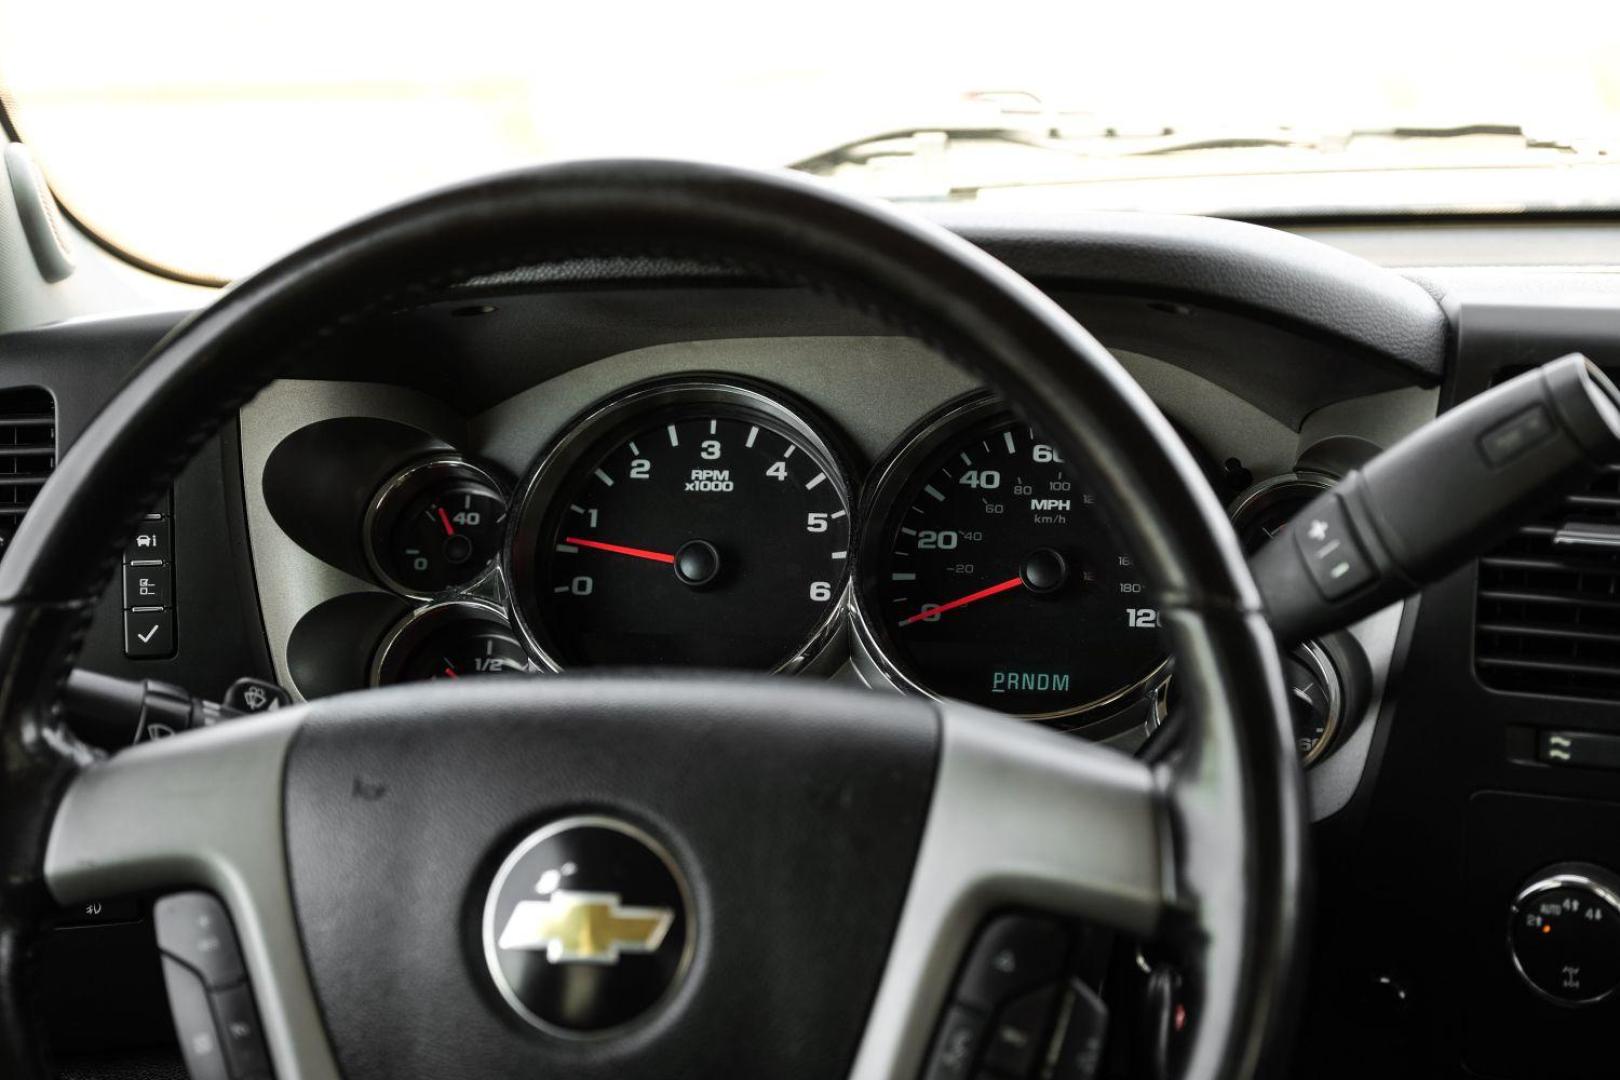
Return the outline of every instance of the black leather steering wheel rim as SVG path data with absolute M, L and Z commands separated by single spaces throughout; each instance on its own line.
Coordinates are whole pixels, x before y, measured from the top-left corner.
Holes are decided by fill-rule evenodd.
M 997 262 L 946 232 L 794 178 L 673 162 L 601 162 L 539 167 L 453 188 L 381 213 L 316 242 L 241 283 L 167 337 L 58 464 L 0 566 L 0 869 L 0 1058 L 16 1076 L 47 1076 L 25 986 L 39 924 L 52 902 L 46 855 L 58 808 L 76 782 L 97 771 L 60 722 L 56 698 L 95 605 L 139 516 L 220 423 L 320 336 L 480 274 L 562 258 L 616 254 L 672 254 L 721 263 L 766 278 L 809 285 L 873 312 L 983 376 L 1067 451 L 1091 461 L 1160 606 L 1191 723 L 1167 807 L 1174 841 L 1177 931 L 1200 948 L 1203 992 L 1188 1059 L 1188 1076 L 1249 1076 L 1285 1024 L 1298 958 L 1305 821 L 1276 654 L 1238 546 L 1220 507 L 1168 424 L 1107 352 L 1044 295 Z

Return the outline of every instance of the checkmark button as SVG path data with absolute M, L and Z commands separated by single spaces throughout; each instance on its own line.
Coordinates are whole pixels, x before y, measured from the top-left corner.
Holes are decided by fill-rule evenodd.
M 125 655 L 130 658 L 145 659 L 169 657 L 175 653 L 174 615 L 171 609 L 147 607 L 128 610 L 125 614 Z

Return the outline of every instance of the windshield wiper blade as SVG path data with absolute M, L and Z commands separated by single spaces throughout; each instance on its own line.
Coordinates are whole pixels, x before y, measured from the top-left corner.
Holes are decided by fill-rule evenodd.
M 786 165 L 789 169 L 819 175 L 828 175 L 841 166 L 867 164 L 877 159 L 914 157 L 925 148 L 917 141 L 926 136 L 936 137 L 938 144 L 961 143 L 995 143 L 1041 149 L 1056 149 L 1043 140 L 1017 128 L 997 126 L 943 126 L 935 125 L 894 129 L 852 140 Z
M 1420 126 L 1404 125 L 1385 128 L 1369 128 L 1352 130 L 1349 138 L 1376 137 L 1404 140 L 1440 140 L 1458 138 L 1489 137 L 1521 139 L 1527 149 L 1547 149 L 1569 151 L 1576 151 L 1581 148 L 1570 139 L 1536 135 L 1522 125 L 1515 123 L 1470 123 L 1448 126 Z

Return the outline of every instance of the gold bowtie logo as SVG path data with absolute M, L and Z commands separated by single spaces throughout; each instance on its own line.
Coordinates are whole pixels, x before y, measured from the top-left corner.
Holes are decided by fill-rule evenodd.
M 518 902 L 497 942 L 502 950 L 544 950 L 550 963 L 616 964 L 622 953 L 651 953 L 659 947 L 673 922 L 674 912 L 666 908 L 624 906 L 618 893 L 556 891 L 547 900 L 526 900 Z

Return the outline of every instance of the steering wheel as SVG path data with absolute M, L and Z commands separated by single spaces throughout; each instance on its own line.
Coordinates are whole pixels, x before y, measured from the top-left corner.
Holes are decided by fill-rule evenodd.
M 50 1077 L 30 981 L 41 924 L 56 905 L 145 890 L 208 890 L 231 920 L 275 1075 L 288 1080 L 465 1076 L 903 1078 L 944 1074 L 934 1043 L 977 930 L 999 909 L 1038 911 L 1176 945 L 1187 968 L 1186 1077 L 1249 1077 L 1287 1023 L 1299 949 L 1305 827 L 1277 653 L 1232 530 L 1186 449 L 1137 384 L 1060 307 L 1007 268 L 948 232 L 798 179 L 688 163 L 620 161 L 544 166 L 455 187 L 385 211 L 313 243 L 232 288 L 165 338 L 60 461 L 0 564 L 0 1057 L 9 1076 Z M 64 725 L 58 699 L 92 613 L 140 516 L 220 423 L 321 338 L 485 273 L 578 258 L 679 256 L 813 289 L 859 307 L 984 377 L 1099 482 L 1155 596 L 1175 662 L 1185 731 L 1176 752 L 1158 765 L 969 708 L 782 678 L 575 676 L 400 687 L 329 698 L 96 759 Z

